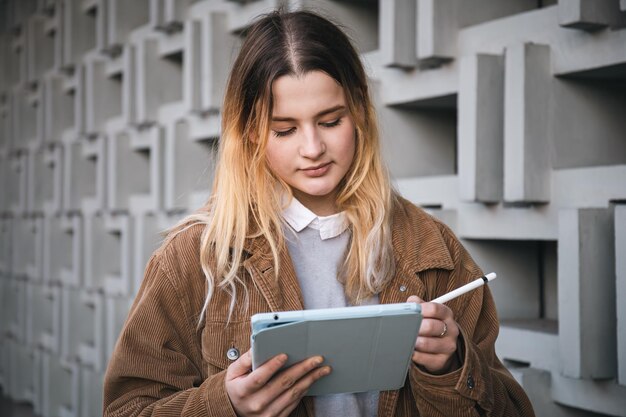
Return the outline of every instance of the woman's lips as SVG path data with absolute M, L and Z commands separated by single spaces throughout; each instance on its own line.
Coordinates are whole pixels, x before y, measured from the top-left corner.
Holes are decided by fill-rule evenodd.
M 329 162 L 324 164 L 313 167 L 302 169 L 303 172 L 306 176 L 311 177 L 319 177 L 325 175 L 331 167 L 331 163 Z

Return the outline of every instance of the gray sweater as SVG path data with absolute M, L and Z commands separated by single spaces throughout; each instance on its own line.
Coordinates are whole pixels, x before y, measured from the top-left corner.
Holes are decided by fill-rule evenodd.
M 336 237 L 322 239 L 319 231 L 311 224 L 298 232 L 286 227 L 287 245 L 302 292 L 306 309 L 344 307 L 349 305 L 342 285 L 337 279 L 337 273 L 343 261 L 350 237 L 350 230 L 346 229 Z M 354 417 L 363 416 L 376 416 L 379 393 L 373 391 L 365 393 L 328 395 L 315 397 L 314 401 L 316 417 L 328 416 Z M 377 304 L 379 298 L 375 297 L 367 303 Z

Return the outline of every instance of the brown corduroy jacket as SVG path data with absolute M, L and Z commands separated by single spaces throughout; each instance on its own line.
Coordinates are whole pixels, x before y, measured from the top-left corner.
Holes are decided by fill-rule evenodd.
M 302 295 L 287 250 L 283 250 L 280 257 L 280 277 L 277 282 L 268 242 L 261 237 L 248 240 L 246 249 L 247 257 L 243 265 L 242 276 L 248 291 L 248 308 L 244 304 L 244 291 L 239 291 L 237 305 L 228 323 L 230 295 L 217 289 L 210 303 L 202 326 L 197 326 L 206 293 L 206 282 L 199 263 L 200 236 L 203 226 L 196 225 L 167 240 L 153 255 L 148 264 L 143 281 L 109 363 L 104 383 L 104 416 L 236 416 L 225 390 L 225 369 L 231 364 L 226 354 L 233 346 L 243 353 L 250 347 L 250 316 L 260 312 L 303 309 Z M 448 302 L 461 331 L 460 351 L 464 366 L 449 374 L 436 376 L 425 373 L 412 364 L 404 388 L 380 393 L 378 416 L 535 416 L 524 392 L 495 355 L 494 345 L 498 332 L 498 321 L 494 303 L 488 288 L 484 286 Z M 396 276 L 378 296 L 381 303 L 405 302 L 410 294 L 429 300 L 460 286 L 483 274 L 448 227 L 403 199 L 394 210 L 393 243 L 396 262 Z M 306 396 L 291 415 L 296 416 L 313 416 L 312 400 Z

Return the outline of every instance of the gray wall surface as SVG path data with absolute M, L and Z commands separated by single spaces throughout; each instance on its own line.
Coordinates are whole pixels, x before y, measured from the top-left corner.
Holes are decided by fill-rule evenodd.
M 539 416 L 626 416 L 626 0 L 131 0 L 0 0 L 0 389 L 16 401 L 31 403 L 40 416 L 101 416 L 103 373 L 148 259 L 161 240 L 160 232 L 203 203 L 209 194 L 220 127 L 220 109 L 226 76 L 240 43 L 239 35 L 254 17 L 279 5 L 320 9 L 347 27 L 367 66 L 383 132 L 383 150 L 400 193 L 450 225 L 486 272 L 495 270 L 500 278 L 491 284 L 502 324 L 496 350 L 529 394 Z

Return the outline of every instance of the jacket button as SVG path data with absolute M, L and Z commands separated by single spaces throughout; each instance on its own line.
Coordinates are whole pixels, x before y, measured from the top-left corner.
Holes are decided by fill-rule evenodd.
M 240 353 L 238 349 L 233 347 L 233 348 L 228 349 L 226 355 L 229 360 L 234 361 L 238 359 L 240 355 Z
M 467 386 L 469 389 L 473 389 L 475 385 L 475 382 L 471 374 L 467 378 Z
M 405 292 L 407 291 L 407 287 L 405 285 L 401 285 L 399 288 L 400 292 Z

